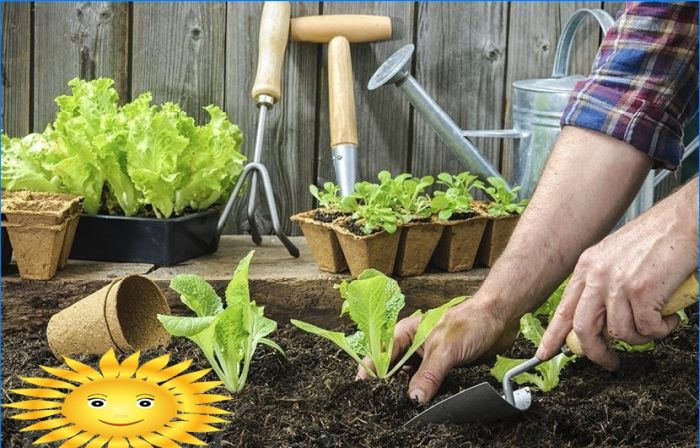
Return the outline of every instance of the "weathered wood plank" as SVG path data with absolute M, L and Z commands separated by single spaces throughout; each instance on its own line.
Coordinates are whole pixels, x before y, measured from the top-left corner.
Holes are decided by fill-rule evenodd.
M 611 2 L 603 2 L 603 9 L 605 10 L 613 16 L 613 18 L 617 19 L 617 15 L 623 11 L 624 11 L 626 2 L 622 1 L 617 2 L 616 0 Z
M 298 44 L 290 42 L 287 48 L 282 77 L 282 98 L 267 115 L 265 137 L 263 149 L 263 162 L 269 170 L 275 191 L 275 197 L 284 229 L 292 234 L 299 234 L 299 229 L 287 219 L 291 215 L 311 208 L 312 203 L 307 186 L 314 182 L 315 154 L 317 68 L 318 50 L 316 46 Z M 261 3 L 227 3 L 227 24 L 225 98 L 225 105 L 231 119 L 241 127 L 245 135 L 244 152 L 252 158 L 258 115 L 258 110 L 251 96 L 258 56 L 258 43 L 259 23 L 262 7 Z M 237 207 L 227 223 L 225 233 L 240 233 L 248 230 L 246 198 L 238 201 Z M 257 196 L 256 218 L 262 233 L 270 233 L 272 228 L 263 194 L 261 189 Z M 292 16 L 317 15 L 319 3 L 294 2 L 292 6 Z
M 312 259 L 306 241 L 300 237 L 292 238 L 302 251 L 299 259 L 292 259 L 276 237 L 264 237 L 264 245 L 256 248 L 248 236 L 227 236 L 222 239 L 219 251 L 209 256 L 201 257 L 171 268 L 149 269 L 149 265 L 78 262 L 71 260 L 66 268 L 50 281 L 22 281 L 12 269 L 2 279 L 2 318 L 3 330 L 26 329 L 43 329 L 51 315 L 104 286 L 113 278 L 130 273 L 140 273 L 154 280 L 164 292 L 175 313 L 183 313 L 184 309 L 177 296 L 168 286 L 172 277 L 183 273 L 200 275 L 213 285 L 222 297 L 238 261 L 252 249 L 257 249 L 250 268 L 250 286 L 252 299 L 266 306 L 266 313 L 276 320 L 285 321 L 291 318 L 300 318 L 318 323 L 338 323 L 341 300 L 333 285 L 348 277 L 344 275 L 333 275 L 318 270 Z M 400 285 L 406 295 L 407 305 L 404 314 L 419 308 L 424 309 L 436 306 L 455 296 L 474 293 L 485 277 L 487 270 L 477 269 L 461 273 L 429 273 L 416 277 L 399 279 Z
M 54 101 L 57 96 L 70 92 L 66 82 L 76 77 L 91 79 L 102 76 L 115 78 L 115 86 L 122 99 L 128 99 L 127 79 L 128 75 L 128 5 L 123 3 L 98 2 L 44 3 L 36 2 L 35 7 L 34 48 L 34 107 L 33 128 L 40 131 L 54 119 L 57 108 Z
M 351 44 L 351 49 L 358 127 L 359 146 L 358 151 L 358 180 L 376 180 L 377 173 L 383 169 L 391 171 L 394 175 L 409 169 L 410 127 L 410 105 L 400 92 L 391 86 L 374 92 L 369 92 L 366 86 L 371 76 L 383 61 L 395 51 L 405 45 L 412 42 L 414 14 L 414 3 L 390 2 L 325 2 L 323 6 L 323 14 L 362 14 L 383 15 L 391 17 L 393 29 L 393 39 L 388 41 L 362 44 Z M 326 44 L 322 46 L 323 55 L 320 82 L 319 120 L 317 157 L 318 163 L 317 183 L 335 179 L 331 157 L 329 130 L 328 81 Z
M 151 91 L 155 105 L 169 101 L 177 103 L 200 124 L 207 121 L 208 115 L 202 108 L 210 104 L 222 106 L 224 98 L 224 74 L 226 5 L 222 3 L 194 2 L 140 3 L 133 3 L 133 30 L 131 90 L 133 98 L 144 91 Z
M 507 18 L 507 3 L 455 3 L 419 3 L 417 31 L 415 77 L 435 100 L 451 117 L 463 129 L 499 129 L 502 125 L 505 66 Z M 412 171 L 419 175 L 436 174 L 441 171 L 458 172 L 466 169 L 420 115 L 414 112 Z M 498 167 L 500 156 L 500 141 L 475 139 L 474 143 L 480 148 L 485 157 Z
M 30 131 L 31 66 L 31 3 L 3 3 L 2 38 L 2 131 L 11 136 L 23 136 Z
M 601 8 L 601 2 L 548 2 L 526 3 L 514 2 L 511 6 L 509 21 L 509 32 L 507 48 L 507 66 L 505 101 L 509 105 L 505 112 L 505 127 L 511 126 L 510 106 L 512 93 L 511 86 L 513 81 L 525 79 L 544 78 L 551 76 L 557 43 L 562 29 L 571 14 L 581 8 Z M 599 44 L 598 24 L 589 18 L 579 31 L 575 41 L 571 62 L 570 73 L 588 74 Z M 510 171 L 509 161 L 511 160 L 512 142 L 504 141 L 503 173 L 507 176 Z

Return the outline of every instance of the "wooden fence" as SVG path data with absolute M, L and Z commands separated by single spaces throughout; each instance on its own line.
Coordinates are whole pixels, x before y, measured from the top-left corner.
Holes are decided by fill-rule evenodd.
M 175 101 L 201 122 L 206 114 L 201 108 L 212 103 L 222 106 L 246 136 L 245 152 L 251 153 L 257 114 L 250 92 L 257 58 L 257 37 L 261 3 L 174 2 L 170 3 L 3 3 L 2 36 L 3 97 L 3 130 L 14 136 L 45 128 L 56 112 L 55 97 L 68 91 L 67 81 L 77 76 L 87 79 L 103 76 L 113 78 L 123 102 L 148 89 L 156 102 Z M 443 3 L 389 2 L 293 3 L 292 16 L 347 13 L 390 15 L 397 35 L 392 41 L 352 46 L 360 147 L 360 178 L 374 178 L 378 170 L 409 171 L 420 175 L 462 168 L 423 119 L 412 111 L 406 98 L 392 86 L 370 93 L 365 88 L 372 73 L 393 52 L 409 42 L 417 45 L 412 67 L 413 74 L 462 128 L 493 129 L 509 126 L 510 85 L 513 80 L 550 76 L 558 34 L 570 14 L 580 8 L 604 8 L 615 15 L 622 3 L 580 2 L 550 3 L 515 2 Z M 283 74 L 283 98 L 268 117 L 263 160 L 271 172 L 282 217 L 313 207 L 307 185 L 333 178 L 329 146 L 327 80 L 324 46 L 290 42 Z M 572 70 L 586 75 L 601 37 L 596 25 L 588 24 L 577 40 Z M 501 142 L 476 140 L 486 157 L 500 167 L 503 148 Z M 243 232 L 247 224 L 242 205 L 227 228 L 230 233 Z M 265 207 L 260 207 L 261 219 L 268 225 Z M 287 222 L 286 231 L 298 232 Z

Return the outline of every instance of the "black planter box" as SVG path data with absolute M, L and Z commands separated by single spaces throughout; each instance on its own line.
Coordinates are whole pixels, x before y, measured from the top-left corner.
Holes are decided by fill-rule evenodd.
M 220 211 L 215 209 L 205 211 L 169 219 L 144 218 L 102 215 L 81 215 L 70 255 L 74 259 L 120 262 L 147 263 L 162 266 L 171 266 L 192 258 L 215 252 L 218 248 L 219 238 L 217 227 Z

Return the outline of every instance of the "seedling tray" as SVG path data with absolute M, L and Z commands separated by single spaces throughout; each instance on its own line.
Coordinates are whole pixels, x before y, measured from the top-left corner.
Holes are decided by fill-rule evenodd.
M 212 209 L 170 219 L 164 219 L 99 215 L 82 215 L 79 222 L 70 258 L 85 260 L 140 263 L 147 263 L 162 266 L 171 266 L 196 257 L 214 252 L 218 249 L 219 237 L 217 233 L 217 224 L 220 214 L 219 210 Z

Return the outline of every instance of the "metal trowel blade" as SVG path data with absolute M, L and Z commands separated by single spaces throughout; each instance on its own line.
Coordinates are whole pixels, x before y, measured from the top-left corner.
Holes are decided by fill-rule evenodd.
M 516 407 L 507 402 L 496 389 L 487 382 L 483 382 L 460 392 L 445 399 L 432 406 L 403 425 L 407 427 L 425 424 L 455 423 L 459 424 L 472 423 L 486 423 L 519 415 L 529 407 L 531 399 L 529 388 L 522 388 L 514 392 Z

